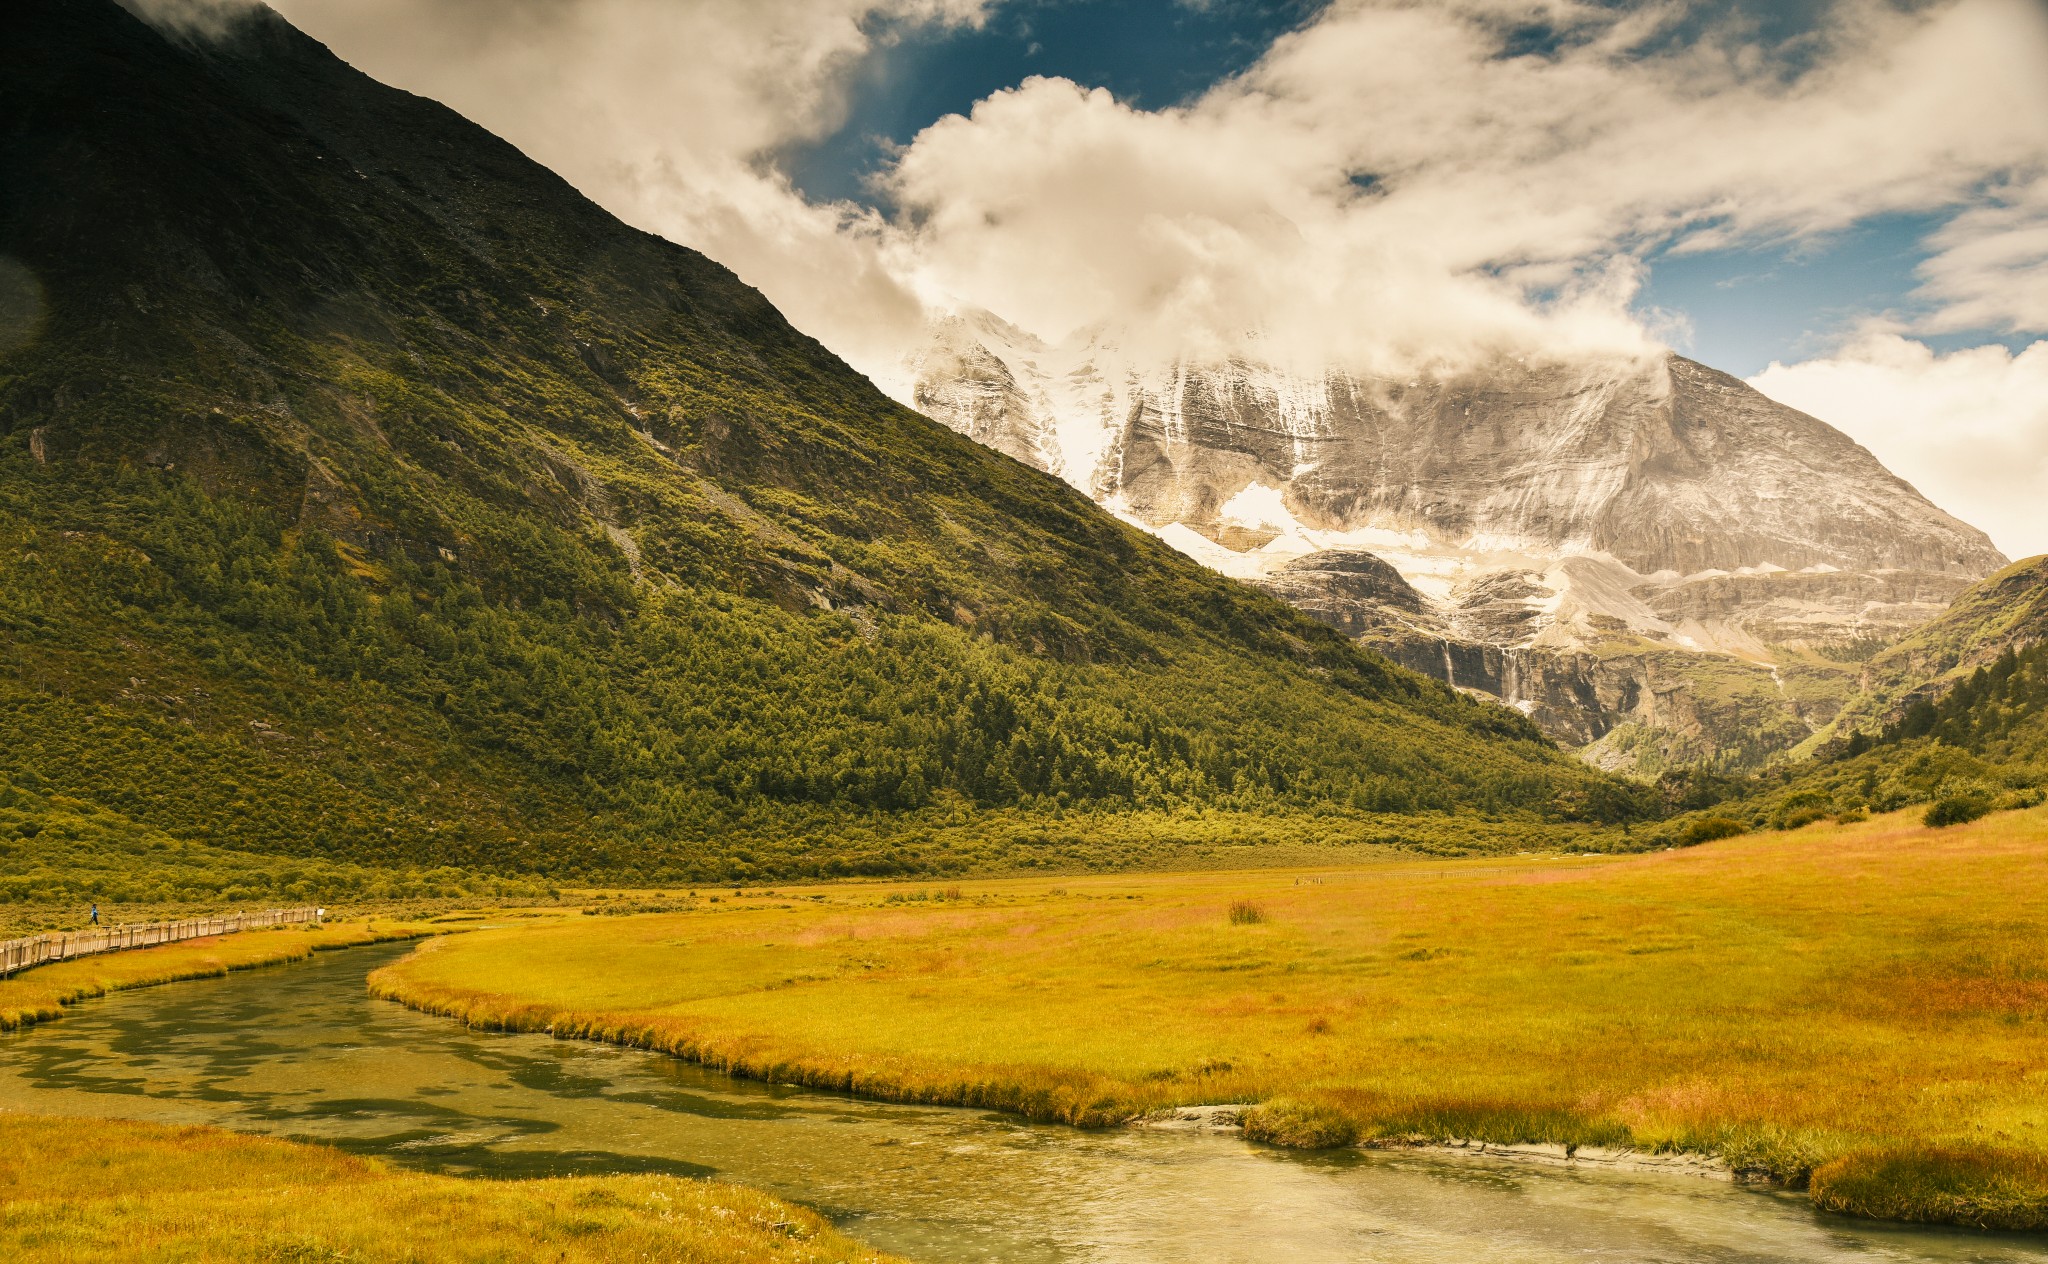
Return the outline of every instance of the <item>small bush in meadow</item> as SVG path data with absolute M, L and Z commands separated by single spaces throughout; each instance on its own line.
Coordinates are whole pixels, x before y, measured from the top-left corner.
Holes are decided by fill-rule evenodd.
M 1264 923 L 1269 919 L 1260 905 L 1248 900 L 1237 900 L 1230 905 L 1228 911 L 1228 921 L 1234 925 L 1248 925 Z
M 1835 818 L 1838 824 L 1852 824 L 1868 820 L 1868 811 L 1859 805 L 1844 810 L 1838 813 Z
M 1994 810 L 1991 796 L 1981 791 L 1969 791 L 1963 793 L 1948 795 L 1936 800 L 1928 809 L 1924 819 L 1925 825 L 1936 828 L 1951 826 L 1976 820 Z
M 1679 845 L 1691 846 L 1749 833 L 1750 828 L 1746 822 L 1723 816 L 1710 816 L 1694 821 L 1685 827 L 1678 837 Z

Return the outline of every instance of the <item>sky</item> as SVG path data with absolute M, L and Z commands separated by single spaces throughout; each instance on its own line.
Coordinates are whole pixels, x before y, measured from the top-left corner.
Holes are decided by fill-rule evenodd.
M 616 215 L 724 261 L 804 328 L 900 397 L 900 363 L 932 312 L 984 308 L 1051 342 L 1100 324 L 1159 354 L 1261 353 L 1386 373 L 1492 355 L 1640 355 L 1671 346 L 1836 425 L 2016 558 L 2048 546 L 2048 0 L 271 0 L 287 17 L 374 76 L 450 104 L 557 170 Z

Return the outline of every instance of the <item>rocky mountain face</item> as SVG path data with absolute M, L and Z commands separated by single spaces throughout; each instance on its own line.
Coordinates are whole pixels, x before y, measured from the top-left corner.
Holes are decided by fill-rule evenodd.
M 1566 364 L 1505 361 L 1390 380 L 1333 372 L 1306 377 L 1243 359 L 1211 365 L 1144 363 L 1099 330 L 1052 348 L 984 313 L 942 320 L 908 364 L 913 405 L 962 433 L 1054 474 L 1216 569 L 1261 586 L 1411 668 L 1515 704 L 1552 735 L 1610 766 L 1649 772 L 1675 763 L 1754 767 L 1812 737 L 1856 687 L 1859 659 L 1941 612 L 1963 587 L 2005 564 L 1986 536 L 1935 507 L 1843 434 L 1720 373 L 1679 356 Z

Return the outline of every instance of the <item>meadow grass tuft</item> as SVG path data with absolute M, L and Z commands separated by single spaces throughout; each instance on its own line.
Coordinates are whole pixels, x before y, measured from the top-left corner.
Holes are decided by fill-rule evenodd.
M 1280 1098 L 1259 1105 L 1245 1113 L 1243 1123 L 1245 1134 L 1249 1139 L 1292 1148 L 1323 1149 L 1354 1145 L 1360 1138 L 1357 1122 L 1341 1110 L 1328 1105 L 1289 1098 Z
M 1887 1219 L 1962 1224 L 1981 1228 L 2029 1230 L 2048 1226 L 2048 1158 L 2037 1151 L 1894 1147 L 1858 1150 L 1818 1167 L 1811 1176 L 1811 1195 L 1822 1210 Z
M 1341 871 L 1130 875 L 963 883 L 961 900 L 905 902 L 891 886 L 822 887 L 772 902 L 756 895 L 688 912 L 481 931 L 433 943 L 371 977 L 375 992 L 475 1024 L 642 1045 L 747 1076 L 904 1101 L 965 1104 L 1083 1125 L 1111 1124 L 1171 1105 L 1252 1102 L 1251 1135 L 1287 1145 L 1474 1140 L 1698 1152 L 1797 1187 L 1827 1165 L 1872 1148 L 1967 1155 L 1997 1171 L 2014 1155 L 2048 1156 L 2048 953 L 2048 808 L 1932 830 L 1904 812 L 1627 858 L 1385 862 Z M 1902 1185 L 1896 1203 L 1858 1195 L 1843 1207 L 1977 1223 L 1967 1206 L 1923 1183 Z M 1267 919 L 1248 935 L 1230 911 L 1249 902 Z M 1905 1168 L 1881 1168 L 1870 1181 L 1904 1180 Z
M 894 1260 L 839 1234 L 815 1214 L 743 1187 L 666 1176 L 616 1176 L 497 1181 L 413 1173 L 321 1146 L 241 1136 L 212 1129 L 97 1120 L 0 1115 L 0 1257 L 29 1264 L 98 1260 L 279 1261 L 653 1261 L 665 1264 L 894 1264 Z
M 1228 918 L 1232 925 L 1251 925 L 1265 923 L 1268 919 L 1262 907 L 1253 901 L 1241 899 L 1232 902 L 1228 910 Z

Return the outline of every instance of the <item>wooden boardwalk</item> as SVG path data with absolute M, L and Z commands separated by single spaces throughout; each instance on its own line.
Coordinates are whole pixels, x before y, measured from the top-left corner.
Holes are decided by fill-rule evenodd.
M 284 925 L 318 923 L 324 910 L 311 906 L 109 927 L 89 931 L 48 933 L 0 942 L 0 979 L 34 966 L 99 953 L 165 944 L 195 938 Z

